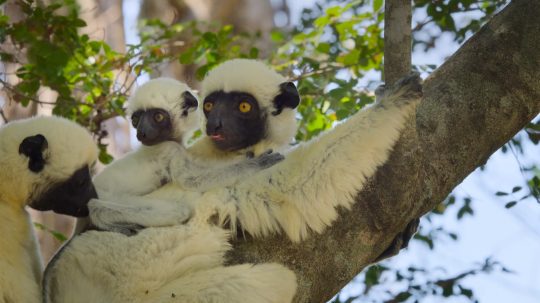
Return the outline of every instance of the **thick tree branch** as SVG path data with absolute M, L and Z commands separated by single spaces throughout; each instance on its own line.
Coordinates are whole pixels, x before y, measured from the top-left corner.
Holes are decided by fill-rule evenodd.
M 384 81 L 387 83 L 393 83 L 409 73 L 411 69 L 411 53 L 412 49 L 411 34 L 412 30 L 411 25 L 412 5 L 411 0 L 385 0 L 384 40 Z
M 424 214 L 439 203 L 469 174 L 477 167 L 485 163 L 489 156 L 512 137 L 540 112 L 540 17 L 540 1 L 515 0 L 473 37 L 454 55 L 425 81 L 424 98 L 417 111 L 416 121 L 410 121 L 389 160 L 377 173 L 358 197 L 357 202 L 351 211 L 343 211 L 337 222 L 325 232 L 299 244 L 294 244 L 282 237 L 278 237 L 255 240 L 239 240 L 234 243 L 235 248 L 229 255 L 230 263 L 259 262 L 273 261 L 285 264 L 297 273 L 299 284 L 296 302 L 326 302 L 385 249 L 396 235 L 412 219 Z

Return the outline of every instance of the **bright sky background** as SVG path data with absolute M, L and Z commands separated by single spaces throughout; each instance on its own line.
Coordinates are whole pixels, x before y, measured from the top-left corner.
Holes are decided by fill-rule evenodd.
M 480 302 L 497 303 L 517 302 L 522 303 L 540 303 L 540 223 L 540 205 L 531 199 L 523 201 L 508 211 L 503 205 L 511 199 L 494 197 L 496 191 L 511 191 L 513 186 L 523 185 L 524 179 L 517 165 L 516 159 L 511 153 L 505 154 L 498 152 L 488 160 L 485 171 L 475 171 L 454 191 L 459 197 L 470 196 L 474 198 L 472 206 L 475 212 L 474 216 L 457 221 L 454 213 L 435 220 L 432 225 L 440 226 L 459 235 L 459 240 L 455 242 L 450 240 L 438 241 L 434 251 L 429 250 L 426 245 L 413 240 L 407 250 L 391 260 L 392 264 L 405 267 L 413 264 L 419 267 L 430 268 L 444 276 L 441 268 L 445 268 L 448 275 L 460 273 L 483 261 L 487 257 L 491 257 L 516 273 L 512 274 L 495 273 L 467 278 L 464 283 L 472 289 Z M 452 40 L 450 36 L 444 36 L 437 44 L 436 49 L 428 53 L 416 50 L 413 54 L 413 64 L 440 64 L 459 47 Z M 124 13 L 127 42 L 135 44 L 138 40 L 136 29 L 136 22 L 139 6 L 139 0 L 124 0 Z M 314 0 L 305 1 L 288 1 L 290 6 L 292 21 L 298 20 L 303 7 L 313 6 Z M 540 147 L 529 144 L 525 146 L 528 155 L 536 157 L 537 164 L 540 153 Z M 358 289 L 353 282 L 344 290 L 344 294 L 356 294 Z M 524 164 L 531 163 L 532 159 L 523 158 L 519 156 L 519 161 Z M 467 302 L 458 298 L 444 302 Z M 425 300 L 422 302 L 439 302 L 439 300 Z M 425 220 L 420 224 L 429 224 Z

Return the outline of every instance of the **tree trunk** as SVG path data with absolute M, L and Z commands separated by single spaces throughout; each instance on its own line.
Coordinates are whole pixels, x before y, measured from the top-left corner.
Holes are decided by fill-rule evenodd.
M 357 197 L 357 202 L 350 211 L 343 210 L 339 219 L 321 235 L 314 235 L 308 240 L 295 245 L 283 237 L 243 240 L 237 240 L 228 256 L 230 264 L 245 263 L 278 262 L 284 264 L 296 272 L 299 284 L 296 302 L 326 302 L 365 267 L 384 251 L 396 235 L 409 221 L 426 213 L 440 202 L 470 173 L 477 167 L 485 163 L 489 156 L 511 138 L 540 112 L 540 5 L 540 1 L 516 0 L 508 5 L 426 80 L 424 86 L 424 98 L 417 110 L 416 119 L 410 119 L 388 162 L 382 166 Z

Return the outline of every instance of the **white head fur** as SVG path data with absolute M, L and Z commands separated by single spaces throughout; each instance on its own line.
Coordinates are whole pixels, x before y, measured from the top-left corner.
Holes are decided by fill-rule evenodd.
M 0 201 L 8 201 L 22 206 L 29 202 L 30 198 L 39 196 L 42 192 L 52 185 L 66 180 L 77 170 L 96 161 L 98 153 L 96 146 L 87 130 L 75 123 L 66 119 L 58 117 L 36 117 L 28 119 L 10 122 L 0 129 Z M 29 158 L 23 154 L 19 153 L 19 146 L 26 137 L 37 135 L 42 134 L 47 139 L 47 146 L 43 154 L 45 162 L 44 168 L 38 172 L 34 172 L 29 169 Z
M 253 148 L 262 152 L 268 149 L 280 150 L 280 147 L 289 145 L 297 132 L 296 113 L 295 109 L 286 108 L 278 115 L 269 114 L 275 110 L 273 102 L 274 98 L 280 93 L 280 84 L 287 82 L 287 79 L 267 66 L 267 65 L 260 61 L 248 59 L 234 59 L 223 63 L 210 71 L 201 84 L 201 101 L 210 94 L 216 91 L 233 92 L 231 91 L 246 92 L 252 95 L 259 101 L 261 109 L 269 113 L 267 117 L 267 137 L 258 143 Z M 203 127 L 206 123 L 206 118 L 203 118 Z M 265 148 L 257 148 L 258 145 L 263 145 Z M 202 101 L 198 105 L 202 107 Z

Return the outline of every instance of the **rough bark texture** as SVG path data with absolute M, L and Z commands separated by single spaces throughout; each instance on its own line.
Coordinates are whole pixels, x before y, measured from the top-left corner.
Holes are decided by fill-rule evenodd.
M 477 167 L 485 163 L 489 156 L 512 137 L 540 112 L 540 5 L 540 1 L 521 0 L 513 2 L 469 40 L 463 47 L 425 81 L 424 98 L 417 111 L 416 119 L 411 119 L 389 160 L 368 183 L 358 196 L 357 202 L 351 211 L 343 210 L 339 219 L 321 235 L 314 235 L 307 241 L 295 245 L 282 237 L 253 240 L 239 240 L 234 243 L 235 248 L 229 255 L 230 263 L 259 262 L 281 262 L 296 272 L 299 284 L 296 302 L 326 302 L 385 249 L 409 221 L 427 212 L 439 203 L 470 173 Z
M 412 13 L 411 0 L 385 0 L 384 42 L 384 83 L 392 83 L 404 76 L 411 70 L 411 49 L 412 45 L 411 40 L 411 15 Z

